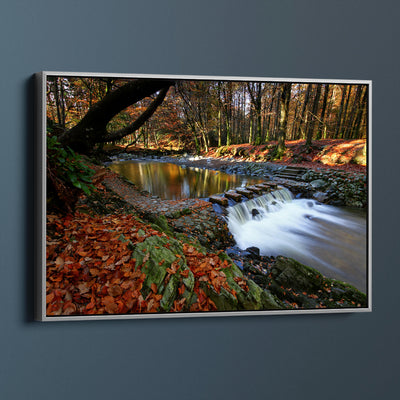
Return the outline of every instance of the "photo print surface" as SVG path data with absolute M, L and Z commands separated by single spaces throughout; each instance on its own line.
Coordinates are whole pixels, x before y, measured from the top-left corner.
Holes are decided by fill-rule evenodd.
M 370 195 L 371 81 L 294 80 L 263 78 L 244 78 L 43 72 L 37 74 L 38 102 L 38 199 L 37 320 L 55 320 L 244 315 L 371 311 L 371 202 Z

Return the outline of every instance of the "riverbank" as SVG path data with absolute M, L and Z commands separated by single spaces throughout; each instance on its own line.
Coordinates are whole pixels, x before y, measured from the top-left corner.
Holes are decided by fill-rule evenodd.
M 210 203 L 197 199 L 178 201 L 164 201 L 149 194 L 138 191 L 133 185 L 106 169 L 95 167 L 97 172 L 94 178 L 97 190 L 88 196 L 82 195 L 74 214 L 65 216 L 49 214 L 47 230 L 47 295 L 48 315 L 111 314 L 140 313 L 220 311 L 339 308 L 367 307 L 367 297 L 350 285 L 324 277 L 317 271 L 285 257 L 270 258 L 260 257 L 254 249 L 246 254 L 224 252 L 234 244 L 225 222 L 215 214 Z
M 111 156 L 110 160 L 114 162 L 135 160 L 140 161 L 153 161 L 176 164 L 185 168 L 198 168 L 224 172 L 233 175 L 245 175 L 251 177 L 258 177 L 283 185 L 291 190 L 294 194 L 309 198 L 313 198 L 322 203 L 338 206 L 343 206 L 359 208 L 366 208 L 368 200 L 368 189 L 367 185 L 368 179 L 365 166 L 350 164 L 341 164 L 330 166 L 315 162 L 311 163 L 293 164 L 264 161 L 255 161 L 245 160 L 238 156 L 230 157 L 193 156 L 184 154 L 163 156 L 158 154 L 146 155 L 140 152 L 124 152 Z

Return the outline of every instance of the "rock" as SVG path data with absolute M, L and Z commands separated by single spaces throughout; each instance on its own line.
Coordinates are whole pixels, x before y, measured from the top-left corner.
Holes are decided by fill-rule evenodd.
M 253 218 L 257 217 L 256 216 L 260 214 L 260 212 L 256 209 L 252 209 L 251 212 Z
M 221 288 L 220 293 L 217 293 L 214 288 L 210 286 L 204 282 L 200 282 L 200 286 L 204 291 L 207 296 L 213 301 L 219 311 L 229 311 L 238 310 L 238 300 L 232 293 L 228 292 L 225 288 Z
M 233 200 L 237 202 L 240 202 L 242 199 L 242 195 L 234 191 L 231 190 L 224 193 L 225 197 L 226 197 Z
M 226 257 L 230 262 L 230 266 L 223 270 L 226 276 L 228 284 L 236 293 L 236 302 L 228 296 L 226 291 L 221 291 L 222 299 L 227 301 L 227 304 L 221 303 L 221 299 L 218 298 L 215 293 L 210 292 L 210 296 L 217 306 L 216 300 L 225 310 L 235 309 L 240 310 L 247 310 L 251 311 L 262 310 L 279 309 L 284 308 L 278 299 L 273 296 L 269 291 L 264 290 L 251 280 L 247 280 L 248 287 L 248 291 L 244 290 L 236 283 L 235 278 L 243 278 L 243 275 L 241 271 L 226 254 L 222 253 L 220 256 Z
M 271 181 L 267 181 L 266 183 L 265 181 L 265 185 L 266 185 L 271 188 L 274 189 L 276 189 L 278 185 L 277 183 Z
M 254 246 L 250 247 L 249 247 L 244 250 L 253 256 L 253 257 L 257 257 L 257 259 L 260 255 L 260 249 Z
M 262 194 L 262 189 L 254 185 L 250 186 L 247 186 L 246 189 L 251 191 L 257 194 Z
M 146 218 L 156 226 L 152 226 L 157 230 L 164 232 L 168 234 L 171 234 L 172 232 L 167 220 L 166 216 L 162 214 L 158 215 L 153 214 L 149 214 Z
M 279 285 L 297 290 L 313 291 L 317 290 L 321 287 L 323 280 L 322 274 L 318 271 L 302 264 L 293 259 L 284 257 L 277 257 L 276 262 L 273 267 L 272 272 L 272 277 Z
M 349 284 L 333 279 L 325 277 L 318 271 L 289 258 L 278 256 L 272 268 L 271 273 L 271 280 L 268 284 L 269 291 L 276 297 L 284 301 L 294 302 L 302 308 L 310 309 L 322 306 L 325 308 L 344 308 L 367 307 L 367 299 L 366 295 Z
M 258 184 L 255 185 L 255 186 L 260 188 L 261 189 L 265 192 L 269 192 L 271 191 L 271 187 L 268 184 L 262 183 Z
M 170 310 L 177 295 L 177 289 L 181 281 L 189 292 L 193 291 L 194 283 L 194 278 L 193 274 L 188 267 L 183 252 L 182 244 L 177 240 L 171 238 L 156 236 L 152 236 L 145 239 L 143 242 L 136 244 L 132 256 L 136 261 L 136 268 L 141 265 L 141 271 L 147 275 L 143 284 L 142 293 L 145 298 L 150 291 L 153 283 L 156 285 L 158 293 L 164 295 L 160 303 L 162 308 L 166 311 Z M 165 277 L 167 276 L 167 268 L 170 268 L 172 263 L 175 263 L 179 268 L 176 274 L 171 275 L 170 279 L 166 286 L 164 284 Z M 180 276 L 179 271 L 189 270 L 188 276 L 184 278 Z M 175 257 L 179 255 L 182 257 Z
M 323 203 L 324 202 L 328 199 L 328 194 L 323 192 L 317 192 L 313 194 L 313 198 L 319 202 Z
M 327 186 L 327 182 L 321 179 L 317 179 L 310 182 L 310 183 L 314 189 L 322 189 L 326 187 Z
M 209 201 L 212 203 L 215 203 L 225 207 L 228 206 L 228 202 L 227 198 L 221 196 L 213 195 L 209 197 Z
M 254 197 L 254 193 L 251 191 L 240 187 L 235 189 L 237 193 L 238 193 L 250 199 L 252 199 Z
M 345 205 L 344 201 L 343 201 L 339 199 L 337 199 L 329 201 L 329 204 L 335 206 L 340 207 Z
M 367 159 L 367 157 L 366 146 L 363 146 L 363 147 L 357 150 L 354 156 L 351 160 L 351 162 L 360 165 L 366 165 Z

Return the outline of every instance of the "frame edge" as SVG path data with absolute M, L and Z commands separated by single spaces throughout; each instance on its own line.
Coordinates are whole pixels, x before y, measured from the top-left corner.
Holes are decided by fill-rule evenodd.
M 44 131 L 46 127 L 46 110 L 45 93 L 46 76 L 45 72 L 38 72 L 35 76 L 35 137 L 34 141 L 35 147 L 35 186 L 34 199 L 35 203 L 34 207 L 35 211 L 35 229 L 34 227 L 35 236 L 34 240 L 35 246 L 34 255 L 35 253 L 35 292 L 34 319 L 38 321 L 45 321 L 45 268 L 42 267 L 45 260 L 45 225 L 46 221 L 45 202 L 45 180 L 44 176 L 45 172 L 45 139 Z

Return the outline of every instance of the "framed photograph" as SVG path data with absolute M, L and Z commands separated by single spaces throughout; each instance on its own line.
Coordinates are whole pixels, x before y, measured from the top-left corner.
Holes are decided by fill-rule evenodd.
M 259 315 L 316 313 L 366 312 L 372 310 L 371 253 L 371 125 L 372 82 L 363 80 L 328 80 L 239 77 L 41 72 L 36 74 L 37 90 L 37 146 L 36 319 L 41 321 Z

